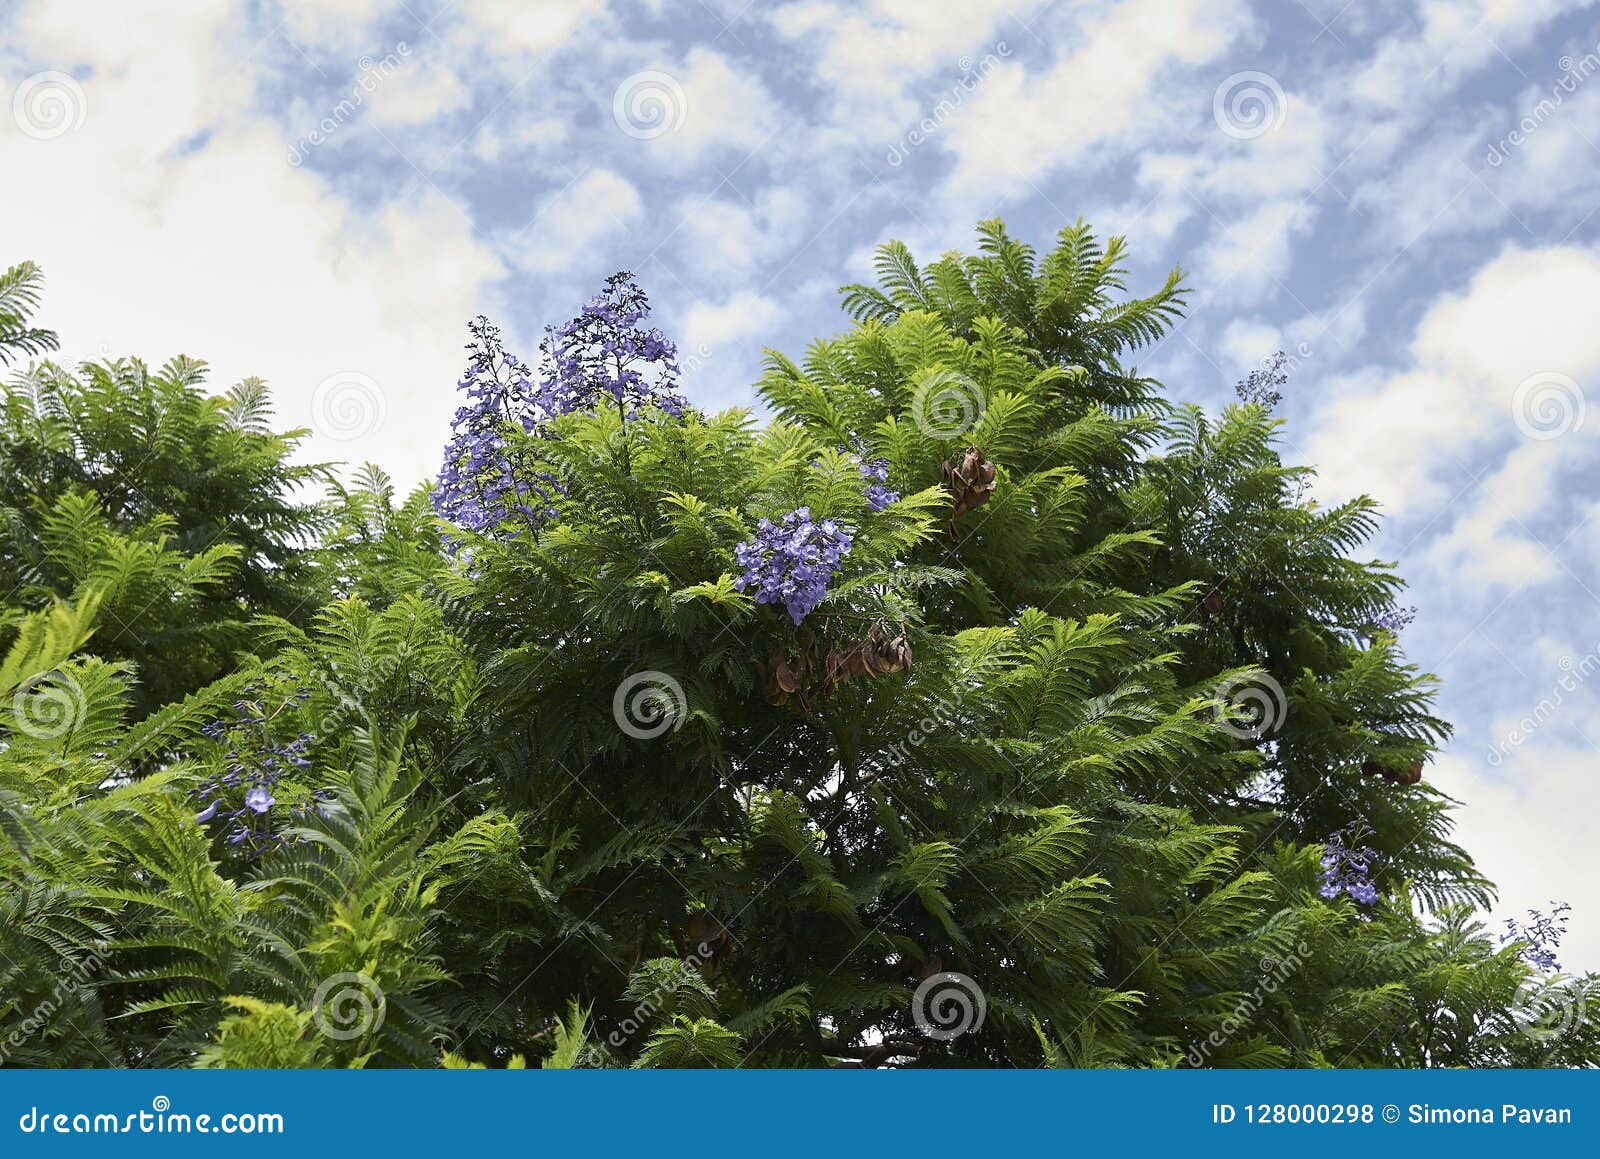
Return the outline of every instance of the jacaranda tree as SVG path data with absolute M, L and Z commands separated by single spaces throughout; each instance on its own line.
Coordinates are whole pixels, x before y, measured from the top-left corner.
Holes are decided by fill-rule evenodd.
M 1130 363 L 1181 318 L 1185 289 L 1177 273 L 1148 298 L 1126 295 L 1122 244 L 1070 226 L 1044 256 L 985 222 L 977 253 L 920 266 L 900 244 L 879 251 L 876 284 L 845 287 L 850 328 L 793 359 L 771 352 L 759 386 L 766 413 L 701 411 L 639 284 L 621 272 L 524 362 L 479 318 L 438 482 L 404 500 L 374 467 L 309 506 L 290 436 L 271 435 L 259 385 L 208 401 L 189 362 L 152 377 L 136 364 L 22 368 L 10 389 L 3 447 L 16 483 L 0 682 L 0 1011 L 13 1064 L 256 1066 L 1568 1066 L 1600 1061 L 1600 980 L 1559 970 L 1560 909 L 1493 935 L 1480 919 L 1491 888 L 1450 838 L 1450 803 L 1425 772 L 1449 728 L 1432 714 L 1433 683 L 1404 658 L 1402 583 L 1389 565 L 1360 557 L 1378 517 L 1371 500 L 1321 508 L 1275 449 L 1277 364 L 1252 374 L 1220 417 L 1174 404 Z M 25 266 L 0 288 L 0 349 L 32 358 L 54 339 L 27 327 L 38 275 Z M 93 449 L 181 420 L 156 469 Z M 162 672 L 186 631 L 208 668 Z M 106 413 L 123 389 L 137 400 L 115 427 Z

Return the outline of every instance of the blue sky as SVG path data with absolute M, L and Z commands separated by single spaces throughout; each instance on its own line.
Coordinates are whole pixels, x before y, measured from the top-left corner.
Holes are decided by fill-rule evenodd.
M 1318 465 L 1323 498 L 1372 492 L 1389 513 L 1376 553 L 1399 561 L 1420 612 L 1404 638 L 1414 660 L 1444 677 L 1443 707 L 1459 732 L 1428 778 L 1463 800 L 1462 837 L 1501 886 L 1504 912 L 1566 897 L 1575 907 L 1567 964 L 1600 967 L 1600 793 L 1592 764 L 1600 680 L 1600 526 L 1594 452 L 1600 418 L 1585 413 L 1600 367 L 1600 5 L 1574 0 L 1156 0 L 959 3 L 928 0 L 686 2 L 367 0 L 133 6 L 106 0 L 0 1 L 0 262 L 34 258 L 51 279 L 43 321 L 62 331 L 67 357 L 196 355 L 212 362 L 217 387 L 252 373 L 272 382 L 283 422 L 311 426 L 316 457 L 376 461 L 406 484 L 433 472 L 445 434 L 468 316 L 485 311 L 525 348 L 617 268 L 636 271 L 685 356 L 687 391 L 703 406 L 751 404 L 763 346 L 793 352 L 842 326 L 836 287 L 866 275 L 873 245 L 896 236 L 927 257 L 971 242 L 974 222 L 997 214 L 1040 247 L 1077 216 L 1131 238 L 1135 288 L 1182 264 L 1195 292 L 1188 320 L 1140 364 L 1181 399 L 1220 407 L 1236 381 L 1279 348 L 1294 366 L 1282 409 L 1288 458 Z

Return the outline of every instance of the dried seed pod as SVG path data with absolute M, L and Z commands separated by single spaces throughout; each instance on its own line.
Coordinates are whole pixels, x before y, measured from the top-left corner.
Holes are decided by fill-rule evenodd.
M 798 692 L 803 685 L 806 666 L 803 661 L 797 663 L 788 656 L 775 657 L 773 669 L 775 681 L 784 692 L 791 693 Z
M 1387 766 L 1374 759 L 1370 758 L 1363 762 L 1361 769 L 1363 774 L 1380 776 L 1391 783 L 1408 786 L 1417 784 L 1422 780 L 1424 764 L 1419 761 L 1404 767 Z
M 802 690 L 810 673 L 809 654 L 802 652 L 797 658 L 782 650 L 774 650 L 765 664 L 757 658 L 755 663 L 767 702 L 777 707 L 787 702 L 790 696 Z
M 950 518 L 953 535 L 955 519 L 988 501 L 995 488 L 996 468 L 977 447 L 971 447 L 957 464 L 953 465 L 947 458 L 941 465 L 942 478 L 954 501 L 953 509 Z
M 905 634 L 892 637 L 887 625 L 880 621 L 869 630 L 867 643 L 868 661 L 872 675 L 883 675 L 906 670 L 912 664 L 912 653 Z
M 787 702 L 788 696 L 778 684 L 772 669 L 764 662 L 759 659 L 755 659 L 754 664 L 762 686 L 764 697 L 769 704 L 779 706 Z

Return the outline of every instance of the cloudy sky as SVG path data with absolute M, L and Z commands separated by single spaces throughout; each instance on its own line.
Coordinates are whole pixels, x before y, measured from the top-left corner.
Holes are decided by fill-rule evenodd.
M 1404 638 L 1414 660 L 1441 674 L 1456 738 L 1428 777 L 1462 800 L 1461 837 L 1502 889 L 1502 913 L 1564 897 L 1575 905 L 1565 964 L 1600 968 L 1600 796 L 1592 754 L 1600 729 L 1599 415 L 1585 416 L 1585 397 L 1600 385 L 1600 4 L 1586 0 L 838 0 L 350 0 L 129 4 L 116 0 L 0 0 L 0 265 L 31 257 L 50 278 L 43 322 L 62 332 L 65 356 L 205 357 L 218 387 L 252 373 L 272 382 L 283 422 L 313 427 L 316 458 L 375 461 L 408 484 L 436 469 L 469 316 L 490 313 L 525 349 L 618 267 L 637 272 L 686 358 L 686 388 L 703 407 L 749 403 L 764 345 L 792 352 L 842 326 L 835 288 L 867 274 L 872 245 L 899 236 L 924 256 L 971 243 L 973 222 L 997 214 L 1038 245 L 1079 216 L 1133 241 L 1138 282 L 1153 286 L 1174 262 L 1190 271 L 1195 303 L 1186 322 L 1143 362 L 1178 398 L 1220 407 L 1235 382 L 1278 348 L 1292 356 L 1284 413 L 1289 458 L 1318 465 L 1327 499 L 1370 491 L 1389 513 L 1377 554 L 1400 561 L 1419 612 Z

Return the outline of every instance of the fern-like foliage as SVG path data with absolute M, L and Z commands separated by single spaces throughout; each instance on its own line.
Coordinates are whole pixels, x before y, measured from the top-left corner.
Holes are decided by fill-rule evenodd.
M 1399 575 L 1361 554 L 1378 517 L 1367 499 L 1322 509 L 1304 496 L 1305 469 L 1281 462 L 1274 420 L 1253 404 L 1212 416 L 1170 404 L 1123 359 L 1161 337 L 1184 301 L 1177 274 L 1147 297 L 1126 296 L 1126 246 L 1074 224 L 1042 256 L 993 221 L 980 226 L 978 252 L 921 264 L 897 242 L 879 251 L 876 284 L 846 289 L 853 326 L 793 358 L 772 352 L 759 387 L 772 414 L 599 406 L 500 429 L 508 471 L 538 470 L 555 513 L 482 533 L 439 524 L 424 489 L 403 498 L 376 467 L 345 481 L 291 459 L 300 432 L 276 435 L 259 381 L 207 398 L 199 362 L 40 365 L 8 391 L 0 427 L 0 850 L 0 1044 L 15 1065 L 265 1067 L 1579 1066 L 1600 1058 L 1600 981 L 1542 970 L 1479 924 L 1489 886 L 1451 837 L 1451 803 L 1422 772 L 1449 730 L 1393 628 Z M 744 578 L 753 544 L 799 508 L 851 540 L 800 622 Z M 1373 851 L 1371 897 L 1326 890 L 1324 859 L 1357 824 Z M 38 283 L 26 272 L 0 302 L 25 319 Z
M 58 348 L 58 336 L 52 331 L 31 326 L 30 319 L 40 300 L 43 282 L 42 273 L 33 262 L 23 262 L 12 266 L 0 275 L 0 367 L 24 357 L 35 357 Z

